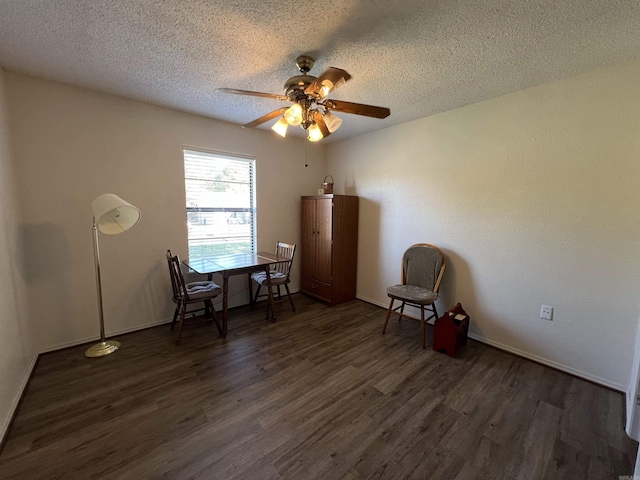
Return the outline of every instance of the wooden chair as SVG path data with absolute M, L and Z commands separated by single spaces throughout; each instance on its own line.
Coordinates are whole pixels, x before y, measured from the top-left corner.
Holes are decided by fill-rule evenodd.
M 270 272 L 270 277 L 271 287 L 277 287 L 277 300 L 282 302 L 281 289 L 282 285 L 285 289 L 293 311 L 295 312 L 295 306 L 288 285 L 290 282 L 290 272 L 296 248 L 296 244 L 289 244 L 282 242 L 276 242 L 275 254 L 288 260 L 276 264 Z M 261 287 L 268 287 L 266 272 L 262 271 L 251 274 L 249 284 L 251 304 L 253 308 L 259 297 L 267 297 L 269 293 L 260 295 Z M 254 282 L 258 285 L 254 297 L 252 293 L 252 285 Z M 269 304 L 266 313 L 268 319 L 271 312 Z
M 421 243 L 413 245 L 406 250 L 403 256 L 401 273 L 402 283 L 387 288 L 387 295 L 391 298 L 382 333 L 385 333 L 391 313 L 398 312 L 399 320 L 403 317 L 413 318 L 403 313 L 405 305 L 409 305 L 420 308 L 421 314 L 422 348 L 425 349 L 426 337 L 425 327 L 428 320 L 438 318 L 435 302 L 438 297 L 438 291 L 446 266 L 445 256 L 439 248 L 430 244 Z M 395 299 L 402 302 L 399 307 L 393 308 Z M 433 314 L 425 319 L 425 308 Z
M 201 281 L 186 283 L 182 272 L 180 261 L 178 256 L 173 256 L 168 249 L 166 255 L 169 268 L 173 292 L 173 300 L 176 306 L 170 330 L 174 329 L 179 314 L 180 317 L 176 342 L 177 346 L 180 342 L 185 315 L 204 311 L 205 315 L 210 312 L 211 318 L 215 323 L 219 333 L 222 334 L 222 328 L 216 317 L 215 311 L 212 300 L 222 292 L 221 288 L 215 283 L 211 281 Z M 187 310 L 189 305 L 200 303 L 201 302 L 205 303 L 203 307 L 197 309 Z

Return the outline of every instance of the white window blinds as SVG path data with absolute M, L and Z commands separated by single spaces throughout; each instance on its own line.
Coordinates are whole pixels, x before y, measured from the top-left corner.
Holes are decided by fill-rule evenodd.
M 231 155 L 184 150 L 184 162 L 189 255 L 190 260 L 205 257 L 237 253 L 247 253 L 255 251 L 255 189 L 254 185 L 255 173 L 255 160 Z

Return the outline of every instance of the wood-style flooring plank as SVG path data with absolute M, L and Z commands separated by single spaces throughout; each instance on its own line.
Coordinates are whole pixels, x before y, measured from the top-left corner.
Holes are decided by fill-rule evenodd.
M 624 395 L 470 340 L 455 359 L 421 347 L 419 322 L 391 320 L 385 336 L 380 333 L 387 310 L 357 300 L 332 308 L 297 294 L 295 314 L 286 303 L 278 304 L 278 322 L 264 321 L 264 302 L 254 310 L 244 307 L 230 311 L 228 339 L 221 341 L 212 323 L 186 323 L 179 347 L 168 325 L 120 336 L 122 350 L 101 359 L 85 359 L 83 345 L 41 356 L 0 455 L 0 479 L 9 479 L 295 479 L 386 479 L 409 478 L 440 479 L 603 479 L 632 474 L 637 445 L 624 434 Z M 428 326 L 427 341 L 431 346 L 434 327 Z

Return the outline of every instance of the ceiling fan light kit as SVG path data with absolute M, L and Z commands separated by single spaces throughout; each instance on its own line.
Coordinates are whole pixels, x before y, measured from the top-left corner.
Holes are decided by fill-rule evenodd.
M 325 97 L 345 84 L 351 77 L 346 71 L 331 66 L 319 77 L 308 75 L 309 70 L 313 67 L 314 59 L 306 55 L 301 55 L 296 59 L 296 64 L 301 74 L 290 78 L 285 82 L 283 95 L 224 88 L 218 89 L 226 93 L 272 98 L 283 101 L 293 102 L 292 106 L 280 108 L 244 125 L 245 128 L 256 127 L 268 121 L 281 117 L 270 129 L 285 138 L 288 126 L 301 126 L 308 134 L 308 140 L 314 142 L 326 137 L 337 130 L 342 125 L 342 119 L 330 111 L 334 111 L 366 116 L 382 119 L 390 115 L 388 108 L 336 100 L 325 99 Z

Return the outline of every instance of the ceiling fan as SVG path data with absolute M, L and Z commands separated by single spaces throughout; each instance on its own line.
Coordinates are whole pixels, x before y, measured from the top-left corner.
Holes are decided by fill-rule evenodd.
M 217 89 L 226 93 L 272 98 L 283 101 L 294 102 L 290 107 L 282 107 L 242 126 L 245 127 L 255 127 L 275 118 L 281 117 L 271 128 L 281 136 L 285 137 L 288 126 L 300 126 L 308 132 L 308 140 L 317 141 L 328 136 L 339 128 L 343 121 L 331 111 L 341 112 L 383 119 L 391 114 L 388 108 L 324 98 L 332 92 L 346 83 L 351 77 L 346 71 L 331 66 L 317 78 L 308 74 L 314 64 L 314 59 L 306 55 L 300 55 L 296 61 L 296 65 L 301 74 L 290 78 L 284 84 L 284 95 L 273 94 L 226 88 Z

